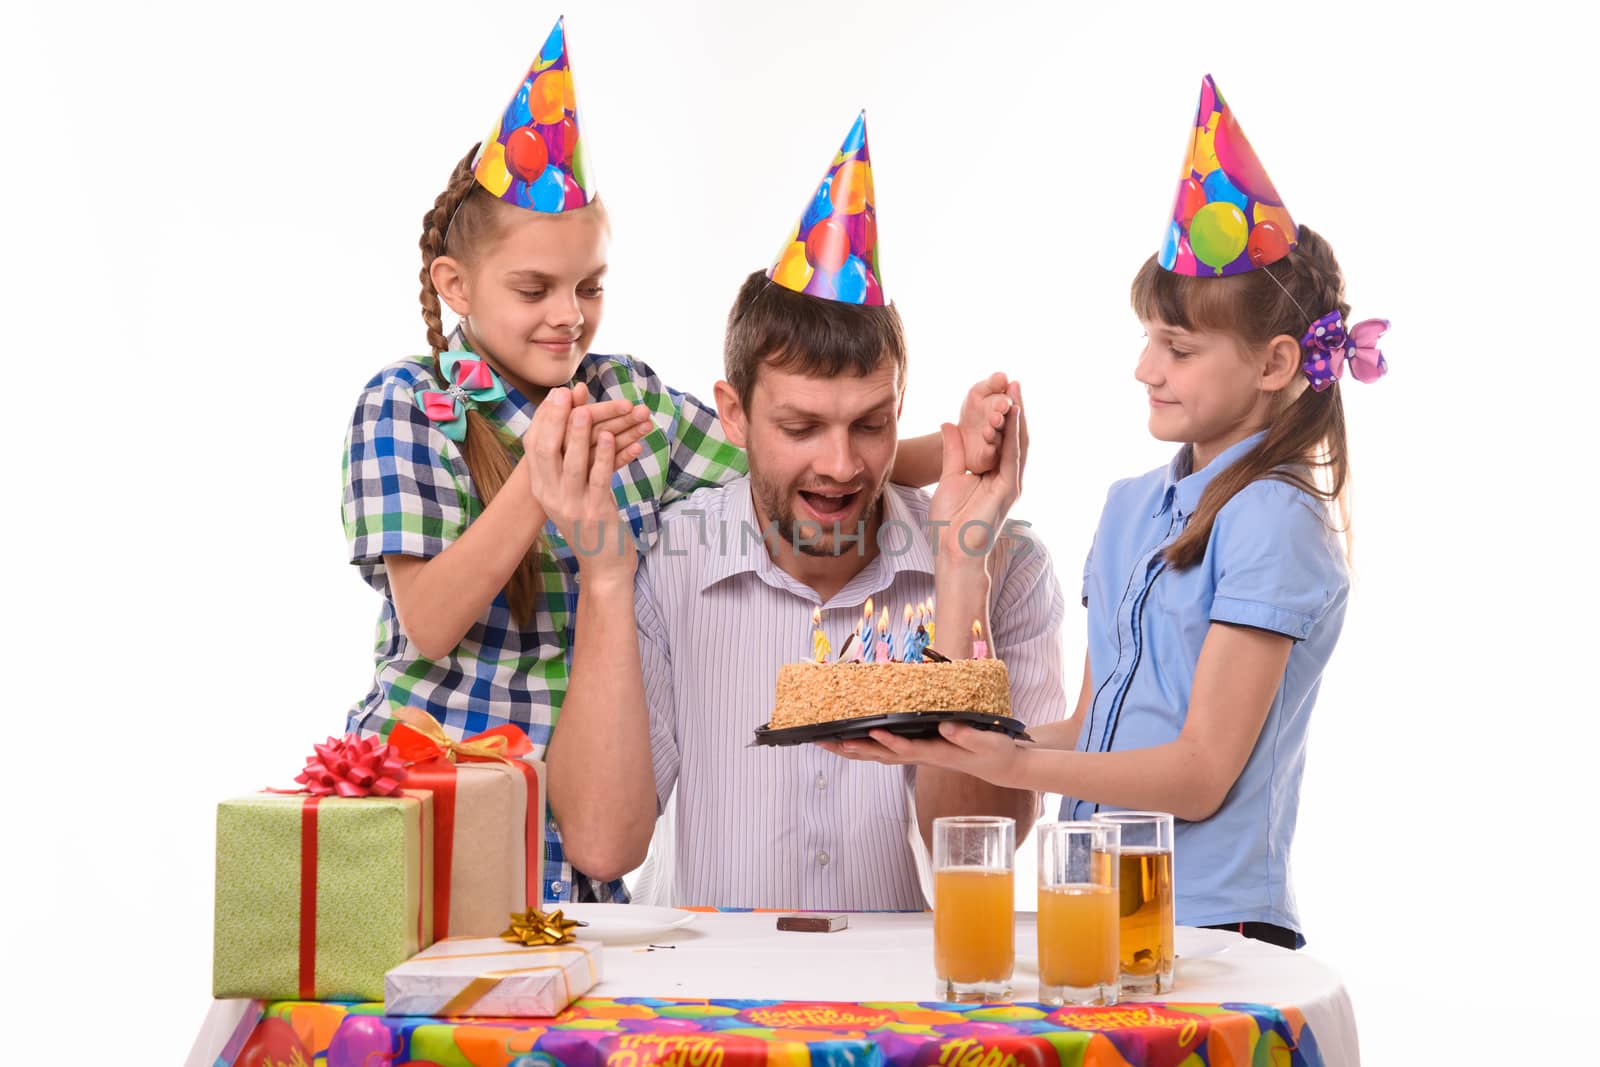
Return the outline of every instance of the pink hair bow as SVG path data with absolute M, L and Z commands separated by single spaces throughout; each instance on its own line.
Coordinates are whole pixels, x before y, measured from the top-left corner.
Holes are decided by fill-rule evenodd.
M 1323 391 L 1342 377 L 1347 363 L 1352 376 L 1364 383 L 1375 382 L 1387 372 L 1387 362 L 1376 344 L 1391 324 L 1385 319 L 1366 319 L 1347 329 L 1339 312 L 1334 310 L 1316 320 L 1301 338 L 1301 346 L 1307 358 L 1302 366 L 1314 390 Z

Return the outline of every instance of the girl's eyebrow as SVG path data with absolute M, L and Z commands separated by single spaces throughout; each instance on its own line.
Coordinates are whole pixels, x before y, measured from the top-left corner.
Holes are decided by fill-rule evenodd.
M 523 282 L 531 282 L 546 285 L 552 285 L 556 280 L 554 276 L 538 270 L 515 270 L 507 273 L 505 277 L 508 281 Z M 585 279 L 602 277 L 608 269 L 608 264 L 602 263 L 582 275 Z

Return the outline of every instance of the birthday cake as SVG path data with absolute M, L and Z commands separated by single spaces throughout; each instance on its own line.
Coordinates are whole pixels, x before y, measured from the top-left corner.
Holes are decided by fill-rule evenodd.
M 1011 711 L 1008 675 L 1003 661 L 989 658 L 936 662 L 807 662 L 786 664 L 779 668 L 775 703 L 769 726 L 771 730 L 864 717 L 906 713 L 963 711 L 1010 717 Z

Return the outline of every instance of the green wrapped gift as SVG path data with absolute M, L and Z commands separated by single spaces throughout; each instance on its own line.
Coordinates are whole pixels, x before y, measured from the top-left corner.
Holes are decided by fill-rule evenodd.
M 222 802 L 218 805 L 213 989 L 216 997 L 382 1000 L 385 973 L 433 943 L 432 916 L 433 805 L 430 792 L 408 790 L 395 797 L 344 798 L 262 794 Z

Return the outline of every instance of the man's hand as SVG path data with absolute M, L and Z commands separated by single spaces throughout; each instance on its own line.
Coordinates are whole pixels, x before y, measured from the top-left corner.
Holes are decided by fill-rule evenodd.
M 638 558 L 628 525 L 620 516 L 611 488 L 612 475 L 619 465 L 615 438 L 609 430 L 594 431 L 594 414 L 602 405 L 583 405 L 577 390 L 554 390 L 535 412 L 532 424 L 524 436 L 531 492 L 579 558 L 583 574 L 633 574 Z M 593 449 L 589 446 L 592 433 L 598 439 Z
M 961 537 L 962 527 L 974 522 L 988 531 L 987 539 L 991 542 L 1000 535 L 1005 518 L 1020 493 L 1028 442 L 1027 427 L 1018 386 L 1013 382 L 1007 391 L 1011 406 L 1004 416 L 999 457 L 994 469 L 981 475 L 967 470 L 960 431 L 949 423 L 941 425 L 944 447 L 943 468 L 940 481 L 930 504 L 929 521 L 948 524 L 948 538 L 941 541 L 940 553 L 950 555 L 973 554 Z

